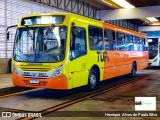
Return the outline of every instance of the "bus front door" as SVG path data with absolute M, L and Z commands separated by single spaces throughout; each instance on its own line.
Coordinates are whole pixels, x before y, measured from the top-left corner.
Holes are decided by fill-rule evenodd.
M 85 28 L 74 26 L 73 28 L 72 26 L 71 33 L 70 45 L 69 64 L 69 77 L 71 81 L 72 79 L 72 88 L 78 87 L 83 85 L 87 84 L 88 73 L 86 70 L 87 70 L 87 55 L 86 38 L 86 32 Z

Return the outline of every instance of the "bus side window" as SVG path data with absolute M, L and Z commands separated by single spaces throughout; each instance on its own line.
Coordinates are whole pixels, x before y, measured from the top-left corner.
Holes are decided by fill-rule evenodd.
M 116 33 L 117 43 L 117 50 L 125 50 L 125 35 L 126 34 L 119 32 Z
M 91 26 L 89 26 L 89 45 L 91 50 L 102 50 L 103 48 L 103 33 L 102 28 Z
M 141 38 L 142 44 L 142 48 L 144 52 L 146 48 L 145 47 L 145 38 Z
M 115 31 L 107 29 L 105 29 L 104 32 L 104 39 L 105 49 L 108 50 L 116 50 L 116 46 L 115 35 Z
M 145 37 L 145 51 L 148 51 L 148 41 Z
M 72 27 L 70 46 L 70 60 L 73 60 L 81 56 L 82 56 L 87 53 L 86 40 L 86 32 L 84 28 L 76 27 Z
M 133 36 L 129 34 L 126 34 L 126 50 L 129 51 L 133 51 Z
M 139 38 L 139 51 L 143 51 L 143 42 L 142 38 Z
M 140 41 L 139 37 L 135 36 L 134 37 L 134 50 L 136 51 L 140 51 Z

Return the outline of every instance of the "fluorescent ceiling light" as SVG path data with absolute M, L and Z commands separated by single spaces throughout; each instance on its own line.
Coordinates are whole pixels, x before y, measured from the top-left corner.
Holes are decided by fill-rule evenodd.
M 125 0 L 111 0 L 120 6 L 126 8 L 134 8 L 136 7 L 132 5 Z
M 104 0 L 101 1 L 111 6 L 114 6 L 112 4 Z
M 153 22 L 155 23 L 151 23 L 150 25 L 160 25 L 160 22 Z
M 145 18 L 152 22 L 154 22 L 158 21 L 156 18 L 152 17 L 147 17 L 149 18 Z

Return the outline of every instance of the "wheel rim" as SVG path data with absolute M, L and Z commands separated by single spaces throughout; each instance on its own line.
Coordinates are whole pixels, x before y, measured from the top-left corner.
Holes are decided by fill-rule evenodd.
M 90 85 L 92 89 L 94 89 L 96 85 L 96 76 L 93 74 L 91 74 L 90 77 Z

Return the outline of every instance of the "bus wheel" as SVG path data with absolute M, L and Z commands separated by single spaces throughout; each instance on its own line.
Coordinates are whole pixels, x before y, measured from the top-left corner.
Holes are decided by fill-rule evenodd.
M 97 83 L 97 75 L 94 69 L 91 69 L 89 75 L 88 80 L 87 91 L 91 91 L 95 90 Z
M 132 65 L 132 68 L 131 72 L 130 77 L 132 77 L 132 78 L 136 76 L 136 64 L 134 62 Z

